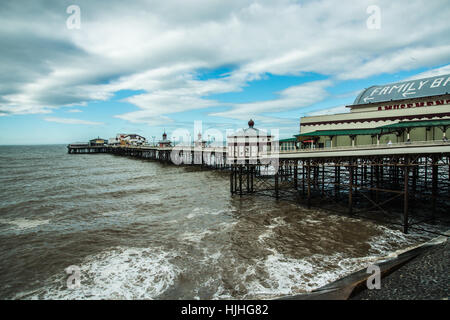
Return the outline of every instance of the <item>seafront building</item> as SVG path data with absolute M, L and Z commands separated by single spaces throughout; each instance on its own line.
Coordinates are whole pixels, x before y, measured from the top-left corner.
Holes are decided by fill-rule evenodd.
M 296 149 L 325 148 L 404 143 L 422 142 L 440 140 L 446 141 L 449 133 L 450 121 L 450 75 L 446 75 L 383 85 L 373 86 L 362 91 L 357 97 L 352 105 L 347 106 L 351 112 L 336 114 L 304 117 L 300 118 L 300 134 L 296 135 Z M 282 152 L 292 150 L 292 138 L 280 142 Z

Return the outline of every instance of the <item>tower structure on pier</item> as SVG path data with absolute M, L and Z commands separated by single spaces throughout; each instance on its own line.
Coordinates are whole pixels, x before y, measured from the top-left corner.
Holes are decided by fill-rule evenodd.
M 170 146 L 172 146 L 171 141 L 167 139 L 167 135 L 164 130 L 164 132 L 162 136 L 162 140 L 160 140 L 158 144 L 160 148 L 172 147 Z
M 266 154 L 272 150 L 273 136 L 268 134 L 265 130 L 258 129 L 254 127 L 254 122 L 251 118 L 248 123 L 248 128 L 239 130 L 232 135 L 227 136 L 228 158 L 231 161 L 243 162 L 254 161 L 256 162 L 259 158 L 261 154 Z

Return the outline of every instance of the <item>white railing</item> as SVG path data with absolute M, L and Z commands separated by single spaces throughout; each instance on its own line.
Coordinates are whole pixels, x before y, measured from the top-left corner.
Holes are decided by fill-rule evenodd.
M 387 144 L 373 144 L 349 146 L 338 146 L 319 148 L 314 148 L 290 150 L 276 150 L 261 152 L 258 156 L 252 155 L 257 158 L 262 156 L 266 156 L 269 154 L 283 154 L 302 153 L 323 152 L 327 152 L 351 150 L 362 150 L 366 149 L 369 150 L 395 148 L 403 148 L 425 146 L 439 146 L 446 145 L 450 146 L 450 141 L 440 140 L 416 141 L 406 142 L 402 142 Z M 113 148 L 132 147 L 132 148 L 141 149 L 167 150 L 171 150 L 175 148 L 179 150 L 189 151 L 218 152 L 227 153 L 227 147 L 208 147 L 202 148 L 190 146 L 183 146 L 179 145 L 174 147 L 144 146 L 113 146 Z M 233 158 L 249 158 L 250 155 L 241 156 L 240 154 L 236 156 L 230 156 Z
M 402 142 L 387 144 L 372 144 L 366 145 L 344 146 L 339 146 L 319 148 L 314 148 L 291 150 L 280 150 L 279 152 L 280 154 L 289 153 L 306 153 L 322 151 L 339 151 L 344 150 L 367 149 L 381 149 L 390 148 L 409 147 L 413 147 L 429 145 L 450 145 L 450 141 L 446 141 L 442 140 L 415 141 L 407 142 Z

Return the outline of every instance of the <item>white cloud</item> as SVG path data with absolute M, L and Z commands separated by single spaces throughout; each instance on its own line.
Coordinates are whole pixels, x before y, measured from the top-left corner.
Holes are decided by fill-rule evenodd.
M 44 118 L 44 120 L 49 122 L 53 122 L 65 124 L 84 125 L 102 125 L 105 123 L 99 122 L 89 121 L 78 119 L 67 118 L 51 117 L 48 117 Z
M 89 101 L 110 99 L 117 90 L 142 90 L 141 94 L 125 99 L 138 107 L 138 111 L 117 115 L 122 119 L 137 123 L 157 124 L 170 121 L 174 113 L 197 109 L 227 106 L 210 97 L 214 94 L 239 91 L 250 82 L 268 73 L 278 75 L 298 75 L 308 72 L 323 74 L 334 80 L 360 79 L 376 75 L 445 64 L 449 62 L 450 50 L 447 39 L 450 32 L 450 7 L 445 0 L 376 1 L 381 9 L 382 26 L 380 30 L 366 29 L 367 8 L 374 1 L 306 1 L 301 3 L 290 0 L 271 1 L 257 0 L 134 1 L 130 3 L 112 0 L 107 4 L 81 0 L 77 2 L 81 9 L 81 30 L 69 30 L 65 28 L 65 3 L 58 1 L 30 1 L 26 4 L 12 2 L 0 11 L 2 30 L 0 34 L 0 114 L 48 113 L 58 107 L 85 104 Z M 222 112 L 210 112 L 210 116 L 243 119 L 256 115 L 267 121 L 274 118 L 265 114 L 309 105 L 327 96 L 325 86 L 303 85 L 280 91 L 278 99 L 251 103 L 238 103 L 227 105 L 232 109 Z M 218 79 L 201 79 L 199 72 L 203 69 L 213 69 L 222 66 L 232 66 L 230 73 Z
M 439 61 L 444 61 L 450 57 L 450 45 L 442 45 L 429 48 L 423 47 L 409 48 L 392 53 L 389 53 L 371 60 L 359 68 L 357 69 L 339 74 L 339 78 L 346 80 L 351 79 L 363 79 L 373 75 L 384 73 L 390 73 L 394 71 L 402 71 L 420 68 L 421 66 L 428 65 L 432 65 L 434 61 L 438 58 Z
M 82 110 L 78 109 L 71 109 L 67 110 L 67 112 L 72 113 L 79 113 L 84 112 Z
M 256 114 L 272 113 L 276 112 L 285 111 L 294 108 L 298 108 L 308 106 L 325 99 L 328 95 L 326 88 L 332 84 L 332 82 L 328 80 L 322 80 L 303 84 L 297 86 L 293 86 L 279 92 L 279 98 L 266 101 L 260 101 L 249 103 L 233 104 L 231 110 L 222 112 L 212 113 L 211 116 L 216 116 L 244 120 Z M 264 117 L 260 115 L 257 118 L 264 121 Z
M 342 106 L 334 107 L 320 110 L 308 113 L 308 116 L 313 116 L 326 115 L 342 113 L 346 113 L 350 112 L 350 108 L 348 108 L 344 105 Z
M 450 74 L 450 64 L 448 64 L 448 65 L 423 72 L 416 75 L 405 80 L 415 80 L 423 78 L 432 77 Z

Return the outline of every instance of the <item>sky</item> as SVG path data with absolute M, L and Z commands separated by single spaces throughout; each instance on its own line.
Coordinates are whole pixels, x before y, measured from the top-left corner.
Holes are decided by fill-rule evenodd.
M 86 141 L 95 137 L 110 138 L 119 133 L 136 133 L 157 141 L 165 130 L 169 136 L 177 129 L 187 129 L 195 137 L 194 122 L 202 121 L 201 131 L 216 127 L 220 130 L 244 128 L 251 117 L 255 122 L 255 127 L 268 130 L 278 129 L 280 139 L 299 133 L 300 118 L 304 116 L 346 112 L 360 91 L 368 87 L 409 79 L 450 73 L 450 2 L 446 0 L 360 0 L 356 1 L 232 0 L 132 1 L 20 0 L 22 1 L 0 1 L 0 144 L 63 144 Z

